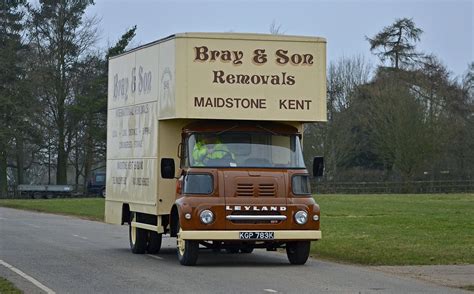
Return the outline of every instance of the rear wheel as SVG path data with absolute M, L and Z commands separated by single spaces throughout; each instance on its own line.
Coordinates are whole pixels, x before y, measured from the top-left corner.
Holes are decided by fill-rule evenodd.
M 162 234 L 158 234 L 157 232 L 152 232 L 150 231 L 148 236 L 147 251 L 148 253 L 152 254 L 156 254 L 160 251 L 162 242 Z
M 291 264 L 300 265 L 305 264 L 309 256 L 310 248 L 310 241 L 296 241 L 294 242 L 288 242 L 286 246 L 286 250 L 288 259 Z
M 131 226 L 131 222 L 137 222 L 138 218 L 137 213 L 133 212 L 132 211 L 129 226 L 129 239 L 130 243 L 131 251 L 136 254 L 144 254 L 147 246 L 147 231 L 143 229 Z
M 180 264 L 188 266 L 192 266 L 196 264 L 198 257 L 199 246 L 199 242 L 194 240 L 183 240 L 181 237 L 181 233 L 182 231 L 178 221 L 178 225 L 177 232 L 178 230 L 177 239 L 177 254 Z

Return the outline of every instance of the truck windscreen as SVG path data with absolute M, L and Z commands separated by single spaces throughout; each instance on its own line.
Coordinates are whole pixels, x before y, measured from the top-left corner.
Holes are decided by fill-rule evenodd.
M 186 152 L 187 162 L 190 167 L 231 167 L 240 168 L 244 167 L 261 168 L 305 168 L 299 137 L 296 135 L 278 135 L 266 133 L 248 133 L 228 132 L 223 134 L 195 133 L 190 135 L 187 140 L 187 148 Z

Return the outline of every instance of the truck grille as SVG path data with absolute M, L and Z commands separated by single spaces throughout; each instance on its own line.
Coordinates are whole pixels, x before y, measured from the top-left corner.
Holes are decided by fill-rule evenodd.
M 259 184 L 258 192 L 259 196 L 268 197 L 274 197 L 276 193 L 275 185 L 271 183 L 269 184 Z
M 256 190 L 253 183 L 238 183 L 237 185 L 236 192 L 236 196 L 239 197 L 275 197 L 276 193 L 276 189 L 275 184 L 271 183 L 267 183 L 259 184 Z
M 230 214 L 233 216 L 240 216 L 238 215 L 247 216 L 279 216 L 283 215 L 279 212 L 261 211 L 257 212 L 253 211 L 235 211 Z M 231 220 L 232 223 L 237 224 L 278 224 L 282 222 L 282 220 Z
M 237 186 L 236 193 L 237 197 L 250 197 L 254 196 L 254 188 L 253 184 L 249 183 L 238 183 Z

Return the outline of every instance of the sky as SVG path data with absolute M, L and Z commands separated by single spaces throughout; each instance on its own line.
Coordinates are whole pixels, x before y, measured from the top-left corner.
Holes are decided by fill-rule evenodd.
M 99 30 L 101 36 L 97 47 L 104 48 L 109 44 L 114 44 L 128 28 L 137 25 L 137 34 L 131 46 L 142 45 L 176 33 L 191 32 L 218 32 L 269 33 L 272 22 L 280 27 L 280 32 L 289 35 L 302 35 L 323 37 L 327 39 L 327 58 L 328 64 L 341 58 L 362 55 L 375 67 L 380 61 L 371 54 L 365 36 L 372 37 L 386 26 L 390 25 L 398 18 L 412 18 L 416 25 L 424 31 L 417 46 L 420 51 L 437 55 L 455 77 L 464 74 L 470 62 L 474 61 L 474 36 L 473 28 L 474 0 L 412 0 L 358 0 L 308 1 L 233 0 L 210 1 L 190 0 L 162 1 L 144 0 L 95 0 L 95 5 L 87 9 L 86 14 L 100 18 Z

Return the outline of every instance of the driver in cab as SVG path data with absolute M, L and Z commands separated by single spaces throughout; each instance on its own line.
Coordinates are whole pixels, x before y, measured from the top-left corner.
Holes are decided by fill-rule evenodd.
M 194 166 L 207 166 L 211 160 L 227 159 L 235 160 L 234 156 L 229 150 L 227 146 L 216 136 L 200 136 L 197 141 L 193 148 L 192 154 L 194 161 Z

